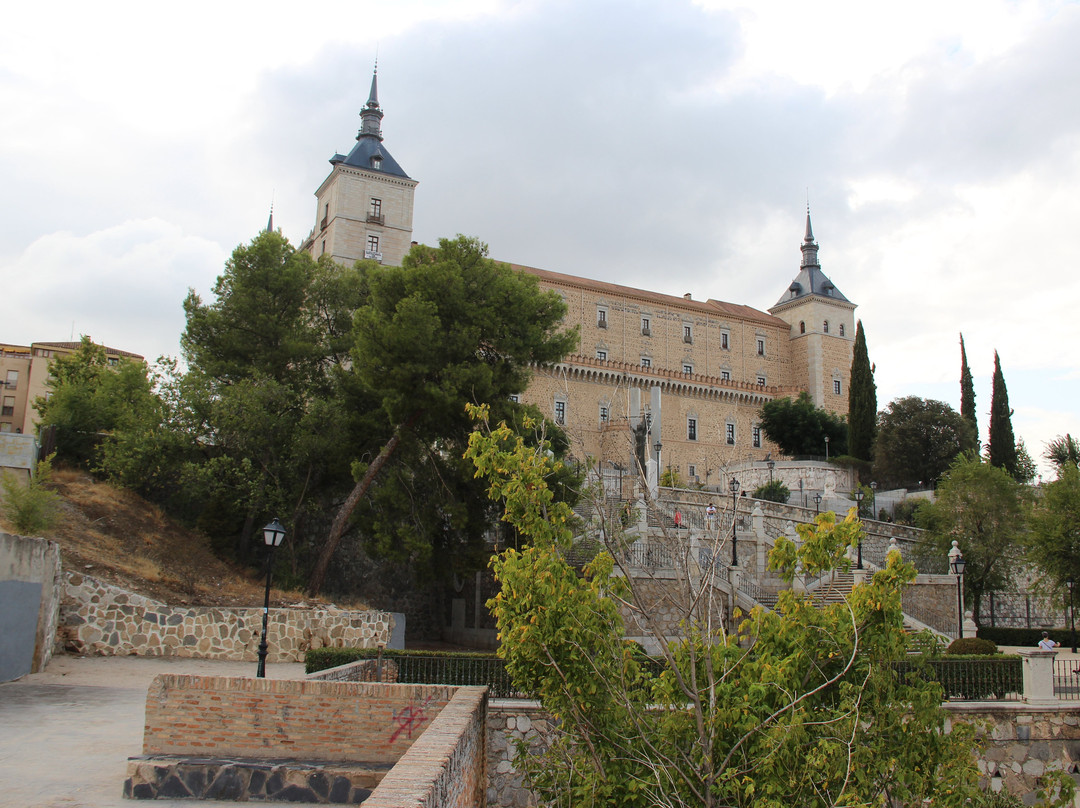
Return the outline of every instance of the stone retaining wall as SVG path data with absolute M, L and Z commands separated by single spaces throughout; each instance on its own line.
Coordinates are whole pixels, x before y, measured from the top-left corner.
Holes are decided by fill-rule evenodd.
M 167 656 L 255 660 L 261 632 L 262 608 L 174 607 L 102 582 L 84 574 L 67 573 L 56 641 L 62 649 L 81 654 Z M 308 648 L 331 647 L 375 647 L 380 644 L 389 646 L 396 617 L 388 612 L 355 612 L 333 609 L 270 609 L 268 629 L 268 662 L 301 662 Z
M 983 737 L 983 747 L 975 759 L 983 776 L 981 786 L 992 791 L 1005 790 L 1022 798 L 1032 794 L 1041 786 L 1040 780 L 1048 772 L 1061 770 L 1080 780 L 1080 703 L 1066 703 L 1052 707 L 1033 707 L 1019 703 L 950 703 L 945 706 L 953 719 L 971 723 L 988 722 L 988 728 Z M 519 744 L 524 741 L 529 754 L 539 754 L 554 738 L 555 724 L 549 715 L 535 702 L 520 700 L 493 700 L 488 707 L 488 782 L 487 801 L 489 808 L 533 808 L 537 804 L 516 762 Z

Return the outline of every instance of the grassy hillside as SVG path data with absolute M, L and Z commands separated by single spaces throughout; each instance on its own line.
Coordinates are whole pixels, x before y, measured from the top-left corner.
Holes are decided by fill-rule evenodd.
M 243 568 L 218 558 L 212 551 L 207 537 L 174 524 L 157 508 L 130 492 L 93 479 L 90 475 L 76 470 L 58 469 L 53 472 L 53 487 L 62 497 L 59 520 L 47 537 L 61 544 L 64 569 L 77 570 L 168 603 L 180 605 L 252 606 L 262 604 L 265 581 L 262 571 Z M 272 591 L 272 603 L 276 606 L 314 604 L 301 593 Z M 0 531 L 16 532 L 0 510 Z

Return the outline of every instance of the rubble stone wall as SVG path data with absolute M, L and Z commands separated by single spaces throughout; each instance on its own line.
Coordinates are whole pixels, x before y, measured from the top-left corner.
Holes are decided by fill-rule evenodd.
M 261 634 L 262 608 L 191 607 L 171 606 L 78 573 L 66 573 L 57 640 L 62 650 L 91 655 L 132 655 L 213 658 L 255 661 Z M 301 662 L 308 648 L 331 647 L 375 647 L 380 643 L 389 647 L 396 617 L 387 612 L 322 609 L 270 609 L 268 625 L 268 662 Z

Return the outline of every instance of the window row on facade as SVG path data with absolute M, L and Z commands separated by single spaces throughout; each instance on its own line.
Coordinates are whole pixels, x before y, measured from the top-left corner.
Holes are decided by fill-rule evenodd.
M 830 324 L 828 320 L 823 321 L 822 331 L 825 335 L 830 333 Z M 838 329 L 840 338 L 846 336 L 845 324 L 840 323 Z M 805 321 L 799 321 L 799 328 L 800 334 L 806 334 L 806 325 Z
M 694 344 L 695 334 L 694 324 L 683 322 L 682 327 L 682 341 L 686 344 Z M 603 306 L 597 306 L 597 327 L 601 329 L 607 329 L 609 325 L 608 308 Z M 640 320 L 640 329 L 641 335 L 647 337 L 652 336 L 652 317 L 648 315 L 641 315 Z M 720 330 L 720 350 L 731 350 L 731 330 L 723 326 Z M 760 356 L 766 356 L 766 338 L 759 335 L 756 339 L 756 353 Z

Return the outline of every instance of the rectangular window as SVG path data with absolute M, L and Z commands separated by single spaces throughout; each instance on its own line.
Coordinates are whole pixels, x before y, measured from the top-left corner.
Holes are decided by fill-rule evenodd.
M 601 423 L 609 422 L 609 408 L 606 406 L 599 406 L 599 419 Z
M 6 433 L 10 433 L 12 430 L 12 424 L 8 422 L 0 422 L 0 432 Z
M 721 373 L 721 381 L 730 381 L 731 377 L 730 372 L 724 369 Z
M 18 381 L 18 375 L 19 375 L 17 370 L 8 370 L 6 376 L 6 386 L 9 388 L 16 388 Z
M 511 394 L 507 397 L 511 402 L 520 403 L 520 395 L 516 394 Z
M 607 351 L 603 350 L 597 350 L 596 354 L 596 358 L 602 361 L 606 361 L 608 356 Z
M 641 357 L 641 366 L 644 368 L 651 368 L 651 359 L 647 357 Z
M 597 324 L 598 328 L 607 328 L 607 311 L 604 309 L 598 309 L 597 314 Z
M 687 418 L 687 439 L 693 441 L 697 441 L 697 420 L 694 418 Z
M 697 479 L 696 467 L 694 464 L 688 464 L 688 476 L 692 479 Z
M 382 213 L 381 209 L 382 203 L 381 199 L 372 197 L 370 201 L 370 213 L 375 217 L 381 217 Z
M 762 375 L 758 375 L 757 378 L 757 384 L 760 386 L 765 386 L 766 384 L 766 377 Z
M 765 340 L 762 338 L 757 338 L 757 353 L 760 357 L 765 355 Z
M 325 254 L 326 250 L 326 242 L 324 239 L 322 242 L 321 250 L 321 254 Z
M 11 416 L 14 414 L 15 396 L 4 396 L 3 399 L 2 409 L 0 409 L 0 415 L 7 416 Z
M 729 445 L 735 445 L 735 425 L 729 422 L 726 426 L 726 443 Z
M 692 335 L 692 326 L 684 324 L 683 329 L 683 337 L 684 343 L 692 344 L 693 340 Z
M 566 402 L 562 401 L 555 401 L 555 423 L 561 426 L 566 424 Z
M 752 430 L 752 442 L 753 448 L 761 448 L 761 426 L 754 426 Z
M 725 331 L 721 331 L 721 349 L 726 350 L 730 350 L 730 337 L 729 332 Z
M 646 336 L 650 336 L 651 332 L 650 325 L 650 318 L 644 316 L 641 321 L 641 327 L 642 335 Z
M 838 378 L 833 381 L 833 387 L 835 395 L 841 395 L 841 382 Z
M 693 374 L 693 366 L 690 364 L 683 364 L 683 372 L 686 374 Z

